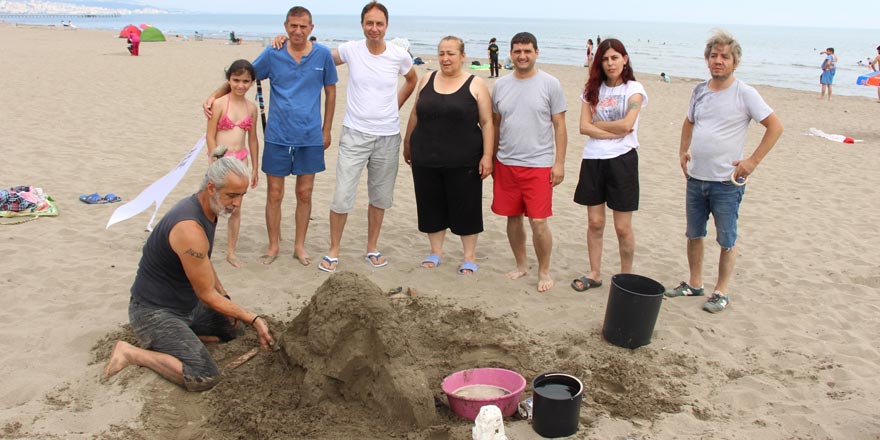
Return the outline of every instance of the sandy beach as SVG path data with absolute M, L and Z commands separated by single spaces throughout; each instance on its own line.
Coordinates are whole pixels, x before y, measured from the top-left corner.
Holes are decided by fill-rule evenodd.
M 126 336 L 128 297 L 153 209 L 105 230 L 110 215 L 120 204 L 88 205 L 78 201 L 79 194 L 116 193 L 126 202 L 175 167 L 206 130 L 200 102 L 224 80 L 223 69 L 237 58 L 254 59 L 263 48 L 257 41 L 234 46 L 218 40 L 142 43 L 139 58 L 128 55 L 125 40 L 110 32 L 0 24 L 0 48 L 7 78 L 0 94 L 7 170 L 0 174 L 0 188 L 34 184 L 56 199 L 61 215 L 0 228 L 3 265 L 0 287 L 0 439 L 124 439 L 355 438 L 470 439 L 471 422 L 453 416 L 443 400 L 439 379 L 460 369 L 491 366 L 515 369 L 530 380 L 543 371 L 564 371 L 581 377 L 586 388 L 576 439 L 880 439 L 880 305 L 880 238 L 875 227 L 880 213 L 880 134 L 872 122 L 880 111 L 875 99 L 842 96 L 825 103 L 816 93 L 762 86 L 756 87 L 785 124 L 785 134 L 750 179 L 740 213 L 738 257 L 729 310 L 715 316 L 701 311 L 702 298 L 664 300 L 651 344 L 635 350 L 614 347 L 601 337 L 611 277 L 620 268 L 611 217 L 604 237 L 603 286 L 580 294 L 569 287 L 571 280 L 587 273 L 586 209 L 572 202 L 585 137 L 577 132 L 586 68 L 538 64 L 562 81 L 568 101 L 566 179 L 555 189 L 552 270 L 557 286 L 545 294 L 536 293 L 537 263 L 530 243 L 531 273 L 521 280 L 504 277 L 514 264 L 505 233 L 506 219 L 491 213 L 491 181 L 484 183 L 484 230 L 477 246 L 479 273 L 469 277 L 455 273 L 462 256 L 459 238 L 447 234 L 443 265 L 432 271 L 418 265 L 429 252 L 427 237 L 418 232 L 411 173 L 401 160 L 393 208 L 387 212 L 379 246 L 391 264 L 374 270 L 363 259 L 366 236 L 366 187 L 363 183 L 344 235 L 339 268 L 367 279 L 383 292 L 399 287 L 419 292 L 416 298 L 399 301 L 418 318 L 400 327 L 405 335 L 422 335 L 421 323 L 442 334 L 411 337 L 413 341 L 448 344 L 445 353 L 424 355 L 414 367 L 423 368 L 438 402 L 436 419 L 416 428 L 397 425 L 345 396 L 311 406 L 286 400 L 286 367 L 276 353 L 262 353 L 238 369 L 224 373 L 225 380 L 209 393 L 188 393 L 146 369 L 133 367 L 107 382 L 100 377 L 111 341 Z M 671 287 L 686 279 L 684 181 L 677 156 L 681 126 L 695 80 L 674 78 L 669 85 L 635 59 L 636 71 L 650 98 L 640 120 L 641 205 L 634 217 L 636 251 L 634 272 Z M 247 266 L 237 270 L 225 262 L 226 225 L 220 220 L 212 259 L 223 284 L 237 302 L 270 318 L 279 332 L 307 306 L 329 275 L 293 259 L 293 179 L 289 179 L 283 208 L 281 257 L 269 267 L 256 262 L 267 244 L 264 216 L 265 178 L 245 198 L 237 255 Z M 335 179 L 336 149 L 344 111 L 347 67 L 341 66 L 333 144 L 326 154 L 327 171 L 317 176 L 307 248 L 315 263 L 329 247 L 328 209 Z M 198 187 L 208 162 L 201 156 L 160 208 L 159 216 Z M 252 331 L 244 339 L 211 348 L 221 366 L 256 345 Z M 706 287 L 714 287 L 718 249 L 711 226 L 705 261 Z M 526 420 L 506 419 L 507 436 L 513 440 L 538 438 Z M 865 141 L 843 145 L 805 134 L 811 127 Z M 763 127 L 751 126 L 746 153 L 759 142 Z M 427 55 L 418 75 L 437 67 L 436 57 Z M 411 109 L 412 97 L 400 112 L 404 125 Z

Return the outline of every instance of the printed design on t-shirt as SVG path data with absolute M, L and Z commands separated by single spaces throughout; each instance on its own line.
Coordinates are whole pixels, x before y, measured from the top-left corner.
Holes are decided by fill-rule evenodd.
M 620 94 L 618 95 L 608 95 L 602 98 L 597 104 L 596 109 L 596 113 L 601 121 L 616 121 L 624 118 L 626 114 L 626 94 Z

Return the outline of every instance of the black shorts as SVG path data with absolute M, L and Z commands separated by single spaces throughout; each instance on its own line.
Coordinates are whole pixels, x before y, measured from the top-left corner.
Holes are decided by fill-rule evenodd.
M 482 183 L 478 167 L 449 168 L 412 166 L 412 171 L 417 209 L 419 231 L 426 233 L 438 232 L 448 228 L 455 234 L 460 236 L 476 234 L 483 231 L 482 206 Z
M 620 156 L 609 159 L 583 159 L 581 166 L 578 184 L 574 196 L 574 201 L 579 204 L 589 206 L 599 205 L 605 203 L 612 210 L 623 212 L 629 212 L 638 210 L 639 198 L 638 157 L 636 148 Z

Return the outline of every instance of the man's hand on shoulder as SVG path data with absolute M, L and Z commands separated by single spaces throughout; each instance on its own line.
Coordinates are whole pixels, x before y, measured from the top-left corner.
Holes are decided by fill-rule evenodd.
M 274 49 L 281 49 L 285 46 L 284 45 L 288 38 L 287 35 L 283 35 L 279 34 L 273 39 L 271 44 Z

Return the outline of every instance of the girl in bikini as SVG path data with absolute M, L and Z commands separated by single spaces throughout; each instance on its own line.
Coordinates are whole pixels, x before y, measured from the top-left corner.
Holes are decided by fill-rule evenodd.
M 258 160 L 259 148 L 256 123 L 257 115 L 257 106 L 244 97 L 254 82 L 255 70 L 248 60 L 237 60 L 225 71 L 230 92 L 214 101 L 212 107 L 213 114 L 208 121 L 206 134 L 207 152 L 211 162 L 222 156 L 233 156 L 247 164 L 249 156 L 252 171 L 251 188 L 256 188 L 258 182 L 259 168 Z M 231 214 L 228 225 L 227 261 L 234 267 L 238 268 L 242 265 L 235 256 L 235 248 L 237 243 L 241 218 L 240 208 Z

